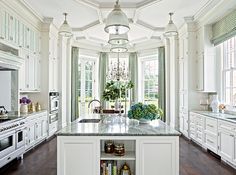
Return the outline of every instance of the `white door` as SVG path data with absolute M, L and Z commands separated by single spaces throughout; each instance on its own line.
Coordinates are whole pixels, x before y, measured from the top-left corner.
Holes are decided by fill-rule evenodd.
M 89 139 L 78 137 L 60 137 L 59 135 L 58 140 L 58 148 L 57 146 L 58 152 L 57 158 L 58 162 L 58 166 L 57 173 L 59 175 L 98 175 L 100 172 L 100 150 L 98 142 L 96 139 Z
M 45 137 L 47 137 L 48 124 L 47 117 L 45 118 L 43 117 L 41 122 L 42 124 L 41 123 L 42 131 L 42 135 L 43 139 Z
M 229 161 L 232 161 L 233 160 L 234 148 L 234 135 L 233 135 L 230 133 L 226 131 L 221 131 L 223 130 L 219 131 L 219 139 L 218 137 L 219 145 L 219 153 L 221 157 Z
M 89 102 L 93 99 L 95 98 L 95 91 L 96 87 L 95 80 L 96 64 L 96 60 L 87 58 L 83 58 L 79 59 L 79 90 L 78 88 L 79 94 L 79 114 L 80 116 L 88 114 L 93 107 L 92 105 L 89 110 L 88 106 Z
M 141 140 L 140 143 L 139 147 L 140 147 L 138 162 L 137 167 L 139 170 L 139 175 L 175 175 L 179 174 L 179 165 L 178 148 L 178 144 L 177 140 L 173 140 L 169 139 L 159 138 L 160 139 Z

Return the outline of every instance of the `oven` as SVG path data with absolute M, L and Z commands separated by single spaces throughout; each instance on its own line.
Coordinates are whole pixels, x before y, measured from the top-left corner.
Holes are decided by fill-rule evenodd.
M 18 149 L 25 146 L 25 139 L 26 129 L 25 128 L 21 128 L 21 129 L 16 130 L 16 149 Z
M 50 106 L 49 112 L 52 113 L 53 113 L 59 110 L 59 93 L 57 92 L 50 92 L 49 95 L 49 108 Z
M 16 149 L 16 137 L 15 139 L 16 134 L 15 130 L 11 131 L 10 131 L 5 134 L 1 135 L 0 138 L 0 158 L 1 158 L 15 151 Z

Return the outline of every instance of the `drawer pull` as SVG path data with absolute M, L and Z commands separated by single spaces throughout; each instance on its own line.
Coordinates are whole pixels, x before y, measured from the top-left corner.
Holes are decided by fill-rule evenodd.
M 207 141 L 213 144 L 214 144 L 214 142 L 208 139 L 207 140 Z
M 214 126 L 209 124 L 206 125 L 212 128 L 214 128 Z
M 220 125 L 220 127 L 227 130 L 231 130 L 231 127 L 223 126 L 225 125 Z

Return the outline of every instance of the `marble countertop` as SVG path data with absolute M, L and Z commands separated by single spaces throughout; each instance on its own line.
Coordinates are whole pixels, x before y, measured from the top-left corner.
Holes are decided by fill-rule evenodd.
M 236 123 L 236 115 L 230 114 L 214 113 L 210 111 L 190 111 L 193 112 L 203 115 L 213 118 L 214 118 L 226 121 L 234 123 Z
M 57 132 L 57 136 L 180 136 L 180 133 L 166 124 L 160 120 L 156 120 L 149 123 L 151 124 L 140 124 L 136 126 L 132 125 L 122 124 L 107 124 L 104 122 L 106 117 L 105 117 L 101 115 L 93 115 L 88 117 L 88 118 L 93 119 L 100 119 L 102 120 L 98 123 L 79 123 L 80 119 L 77 120 L 72 123 L 68 126 L 64 128 Z
M 4 119 L 12 119 L 1 123 L 0 124 L 1 125 L 13 122 L 20 120 L 26 119 L 26 118 L 30 116 L 39 114 L 48 111 L 46 110 L 40 110 L 42 111 L 28 113 L 26 114 L 22 114 L 16 111 L 14 111 L 16 112 L 12 111 L 7 114 L 7 116 L 0 116 L 0 120 L 1 118 Z

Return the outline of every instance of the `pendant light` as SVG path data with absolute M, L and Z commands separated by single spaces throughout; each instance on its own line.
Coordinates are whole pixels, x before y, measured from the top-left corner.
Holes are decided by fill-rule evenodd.
M 127 47 L 125 46 L 127 45 L 112 45 L 111 49 L 109 50 L 112 52 L 119 53 L 123 53 L 128 51 Z
M 65 19 L 59 30 L 59 34 L 65 37 L 69 37 L 68 38 L 72 36 L 73 34 L 72 35 L 72 30 L 67 21 L 67 16 L 68 14 L 67 13 L 63 13 L 63 14 L 65 17 Z
M 170 12 L 172 13 L 169 13 L 170 18 L 169 22 L 166 27 L 165 30 L 164 36 L 167 37 L 175 36 L 178 35 L 177 28 L 175 24 L 173 22 L 172 17 L 174 13 Z
M 123 45 L 128 43 L 129 41 L 128 40 L 128 36 L 129 35 L 125 34 L 118 35 L 112 34 L 109 35 L 109 39 L 108 43 L 112 45 Z
M 126 15 L 121 9 L 119 4 L 119 0 L 117 0 L 113 10 L 112 11 L 108 16 L 106 21 L 106 25 L 104 30 L 108 33 L 110 34 L 114 34 L 118 35 L 127 33 L 130 30 L 129 23 L 128 19 Z

